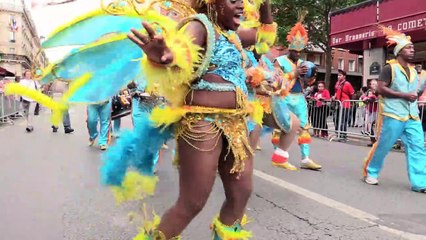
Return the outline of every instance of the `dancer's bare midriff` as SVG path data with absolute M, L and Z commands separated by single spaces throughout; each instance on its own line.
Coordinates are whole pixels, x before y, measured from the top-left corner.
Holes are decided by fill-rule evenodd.
M 191 90 L 187 95 L 185 100 L 187 105 L 198 106 L 210 107 L 231 109 L 235 109 L 237 105 L 236 102 L 236 91 L 226 91 L 226 92 L 202 90 Z M 221 77 L 217 75 L 213 74 L 207 74 L 203 76 L 203 80 L 212 83 L 217 83 L 221 84 L 222 83 L 229 84 L 230 82 L 225 80 Z

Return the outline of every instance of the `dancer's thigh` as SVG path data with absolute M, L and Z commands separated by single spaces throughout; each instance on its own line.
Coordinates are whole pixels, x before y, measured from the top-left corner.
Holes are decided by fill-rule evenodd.
M 196 124 L 199 124 L 197 131 L 204 132 L 206 140 L 200 141 L 179 137 L 178 140 L 179 168 L 180 194 L 180 198 L 190 198 L 195 202 L 205 201 L 212 189 L 217 171 L 219 157 L 222 151 L 223 143 L 222 135 L 215 133 L 206 133 L 211 129 L 212 125 L 207 122 L 201 121 Z

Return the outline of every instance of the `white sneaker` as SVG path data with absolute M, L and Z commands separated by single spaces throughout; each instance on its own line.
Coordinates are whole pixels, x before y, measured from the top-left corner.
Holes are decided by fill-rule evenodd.
M 367 176 L 366 178 L 365 176 L 364 182 L 371 185 L 378 185 L 379 182 L 377 178 L 372 178 L 374 177 Z

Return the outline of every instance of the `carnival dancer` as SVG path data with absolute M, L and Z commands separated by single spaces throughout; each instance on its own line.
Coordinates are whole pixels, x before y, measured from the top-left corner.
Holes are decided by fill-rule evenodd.
M 310 157 L 310 147 L 311 137 L 309 131 L 309 127 L 307 103 L 303 94 L 304 82 L 301 77 L 291 74 L 284 74 L 287 82 L 286 90 L 290 93 L 285 97 L 285 101 L 290 111 L 296 115 L 300 121 L 300 125 L 298 141 L 301 152 L 301 158 L 302 158 L 300 167 L 303 169 L 320 170 L 322 166 L 314 162 Z M 290 66 L 294 69 L 299 69 L 303 66 L 303 62 L 300 58 L 301 53 L 308 43 L 308 34 L 300 20 L 290 31 L 287 37 L 289 53 L 288 55 L 278 57 L 274 60 L 283 70 L 285 65 L 288 65 L 288 60 L 290 60 Z M 272 157 L 272 163 L 276 166 L 292 170 L 297 168 L 288 163 L 289 155 L 287 151 L 277 147 Z
M 180 182 L 179 198 L 173 207 L 166 212 L 159 223 L 146 224 L 136 239 L 172 239 L 177 237 L 204 206 L 210 193 L 218 170 L 223 182 L 226 198 L 220 213 L 212 225 L 214 239 L 247 239 L 251 234 L 241 229 L 245 222 L 244 212 L 252 187 L 252 149 L 249 144 L 247 121 L 249 115 L 260 122 L 262 117 L 261 109 L 248 102 L 244 68 L 245 58 L 244 47 L 252 45 L 263 50 L 275 42 L 277 25 L 272 21 L 269 1 L 259 2 L 216 0 L 202 0 L 190 7 L 183 3 L 182 11 L 190 12 L 180 24 L 149 10 L 156 3 L 168 3 L 164 1 L 152 1 L 147 3 L 147 11 L 142 12 L 129 1 L 113 2 L 103 9 L 115 17 L 107 17 L 105 13 L 97 11 L 80 18 L 60 29 L 43 44 L 48 47 L 74 43 L 87 44 L 48 69 L 44 78 L 47 82 L 54 74 L 70 80 L 82 75 L 80 71 L 71 71 L 77 66 L 90 80 L 72 100 L 85 100 L 114 95 L 117 89 L 130 79 L 135 79 L 142 73 L 146 78 L 148 92 L 155 86 L 159 86 L 159 95 L 164 96 L 169 105 L 154 109 L 142 128 L 141 132 L 129 133 L 123 132 L 115 145 L 109 149 L 102 171 L 102 179 L 107 184 L 115 186 L 115 190 L 126 190 L 128 186 L 124 174 L 130 165 L 142 173 L 152 161 L 139 161 L 140 155 L 158 152 L 172 129 L 177 140 L 177 158 L 179 164 Z M 236 32 L 245 9 L 259 9 L 259 20 L 256 26 Z M 128 37 L 137 44 L 129 44 L 130 40 L 122 37 L 123 30 L 133 25 L 140 15 L 146 32 L 135 30 Z M 97 59 L 82 66 L 78 64 L 81 59 L 92 59 Z M 78 35 L 69 32 L 85 33 L 84 38 L 68 37 Z M 87 31 L 89 26 L 98 27 L 100 31 Z M 105 23 L 105 28 L 99 28 L 99 22 Z M 114 61 L 104 56 L 114 56 Z M 107 84 L 108 79 L 118 79 Z M 133 50 L 140 47 L 144 52 Z M 122 16 L 117 12 L 124 9 Z M 173 6 L 181 1 L 173 1 Z M 134 67 L 140 62 L 142 67 Z
M 420 82 L 417 72 L 410 63 L 414 56 L 415 50 L 410 37 L 397 31 L 389 29 L 385 27 L 381 27 L 388 41 L 388 46 L 395 45 L 393 52 L 396 57 L 396 59 L 390 61 L 383 69 L 379 78 L 377 90 L 379 94 L 379 118 L 377 122 L 378 136 L 377 142 L 373 146 L 365 161 L 363 170 L 364 180 L 367 184 L 374 185 L 379 184 L 378 177 L 386 156 L 396 141 L 400 138 L 406 147 L 407 168 L 412 191 L 426 193 L 426 154 L 424 146 L 424 136 L 419 116 L 419 112 L 417 104 L 417 99 L 419 95 L 424 88 L 424 83 Z
M 104 101 L 96 103 L 92 103 L 88 104 L 87 109 L 87 126 L 89 134 L 89 146 L 93 146 L 99 135 L 98 145 L 99 144 L 101 150 L 106 150 L 108 145 L 110 144 L 111 136 L 110 137 L 111 114 L 112 105 L 111 107 L 111 102 L 109 99 Z M 98 121 L 99 123 L 99 132 L 98 129 Z
M 69 90 L 69 83 L 67 82 L 63 82 L 59 80 L 55 81 L 50 84 L 48 84 L 50 92 L 51 91 L 52 91 L 53 99 L 58 100 L 57 94 L 61 94 L 65 94 L 63 93 Z M 63 120 L 62 124 L 63 124 L 65 134 L 69 134 L 74 132 L 74 130 L 71 126 L 71 123 L 70 116 L 68 108 L 64 113 Z M 59 127 L 57 126 L 52 125 L 52 130 L 55 134 L 58 131 Z
M 144 35 L 134 29 L 129 37 L 144 50 L 145 56 L 143 60 L 143 70 L 149 82 L 157 82 L 162 89 L 161 93 L 170 103 L 172 108 L 166 108 L 162 111 L 178 112 L 181 116 L 175 126 L 175 134 L 177 138 L 177 155 L 179 159 L 180 191 L 177 202 L 163 216 L 157 228 L 153 232 L 141 233 L 140 238 L 148 234 L 154 239 L 167 239 L 176 238 L 190 222 L 203 208 L 211 191 L 218 170 L 224 185 L 226 198 L 219 215 L 213 222 L 214 239 L 247 239 L 251 234 L 240 227 L 245 223 L 244 212 L 252 187 L 253 151 L 249 144 L 247 122 L 248 109 L 246 79 L 244 69 L 245 56 L 243 45 L 252 45 L 264 34 L 265 30 L 276 30 L 276 26 L 272 21 L 269 1 L 260 4 L 260 25 L 258 29 L 252 29 L 239 32 L 241 36 L 241 43 L 236 31 L 239 27 L 244 8 L 244 2 L 240 0 L 234 1 L 217 0 L 204 2 L 196 7 L 197 11 L 207 15 L 196 15 L 186 20 L 187 24 L 178 39 L 170 41 L 171 37 L 167 35 L 161 36 L 154 32 L 149 24 L 143 23 L 149 35 Z M 177 54 L 179 49 L 172 43 L 183 45 L 184 52 L 192 52 L 185 58 Z M 194 66 L 198 75 L 194 78 L 192 74 Z M 201 65 L 190 65 L 201 60 Z M 203 59 L 196 60 L 203 53 Z M 189 89 L 182 83 L 190 84 Z M 151 79 L 156 75 L 158 79 Z M 153 111 L 152 119 L 156 115 Z
M 260 101 L 264 111 L 263 121 L 263 125 L 271 129 L 277 133 L 277 139 L 275 142 L 279 149 L 287 152 L 293 141 L 300 126 L 300 123 L 296 116 L 288 109 L 287 105 L 284 101 L 283 92 L 281 88 L 282 77 L 281 70 L 276 71 L 272 63 L 265 55 L 262 55 L 259 60 L 259 64 L 255 66 L 256 68 L 249 69 L 248 74 L 249 81 L 254 89 L 256 100 Z M 259 138 L 259 127 L 258 125 L 250 136 L 255 141 L 254 139 Z M 296 168 L 287 162 L 281 164 L 281 166 L 290 170 L 296 170 Z M 306 72 L 306 68 L 300 67 L 298 70 L 302 73 Z

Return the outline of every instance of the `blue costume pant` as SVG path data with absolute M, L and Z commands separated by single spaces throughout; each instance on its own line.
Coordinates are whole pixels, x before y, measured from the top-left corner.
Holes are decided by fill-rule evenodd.
M 89 133 L 90 139 L 93 140 L 100 136 L 98 141 L 99 145 L 108 145 L 110 138 L 109 133 L 111 118 L 111 103 L 110 101 L 106 103 L 96 104 L 89 104 L 87 108 L 87 114 L 88 116 L 87 121 L 87 125 Z M 97 125 L 99 120 L 100 126 L 100 130 L 98 133 Z
M 306 136 L 309 125 L 308 118 L 308 113 L 307 104 L 305 98 L 303 94 L 289 94 L 286 98 L 285 96 L 285 101 L 290 111 L 297 116 L 300 122 L 303 131 L 300 132 L 299 139 L 299 144 L 301 152 L 302 158 L 302 159 L 309 158 L 310 154 L 310 148 L 309 144 L 310 140 L 310 137 Z
M 406 153 L 408 176 L 413 189 L 422 189 L 426 188 L 426 154 L 424 146 L 424 137 L 421 122 L 410 119 L 410 120 L 403 122 L 390 117 L 384 116 L 378 122 L 378 140 L 371 150 L 364 164 L 364 176 L 368 176 L 377 178 L 379 173 L 382 168 L 385 157 L 400 137 L 406 147 L 405 155 Z
M 153 107 L 154 106 L 149 106 L 148 104 L 144 104 L 144 103 L 135 98 L 133 98 L 132 101 L 132 119 L 134 128 L 138 128 L 141 121 L 138 121 L 138 119 L 144 119 L 149 118 L 150 112 L 152 111 Z M 156 165 L 159 159 L 159 152 L 157 152 L 157 153 L 154 160 L 154 166 Z M 151 170 L 154 171 L 154 169 Z
M 121 124 L 121 118 L 116 118 L 118 119 L 113 120 L 113 133 L 115 137 L 119 136 L 120 132 Z
M 287 133 L 291 131 L 292 126 L 291 121 L 291 117 L 289 108 L 285 98 L 273 96 L 271 102 L 272 113 L 275 119 L 277 124 L 280 128 L 279 130 L 283 131 Z

